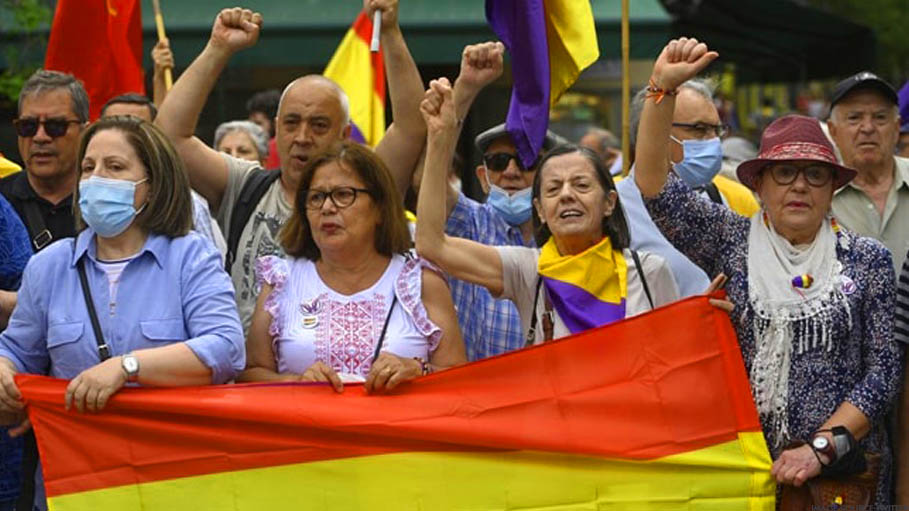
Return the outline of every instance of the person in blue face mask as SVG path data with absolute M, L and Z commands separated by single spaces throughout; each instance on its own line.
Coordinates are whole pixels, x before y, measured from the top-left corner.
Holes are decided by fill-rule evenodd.
M 445 231 L 448 236 L 468 239 L 492 246 L 535 246 L 533 233 L 531 188 L 536 172 L 536 166 L 524 167 L 518 159 L 516 148 L 503 123 L 481 133 L 475 139 L 475 144 L 483 158 L 475 170 L 478 181 L 487 196 L 485 202 L 473 200 L 452 186 L 448 187 L 446 199 L 433 201 L 433 205 L 443 209 L 447 221 Z M 517 310 L 511 301 L 494 299 L 486 289 L 457 279 L 450 279 L 452 293 L 469 360 L 473 361 L 524 347 L 524 336 Z M 472 101 L 484 86 L 501 76 L 504 47 L 501 43 L 489 42 L 467 46 L 462 55 L 461 72 L 454 85 L 459 119 L 465 117 Z M 557 136 L 548 131 L 541 153 L 557 145 Z
M 219 251 L 197 232 L 191 232 L 192 215 L 189 183 L 180 160 L 168 139 L 152 124 L 131 116 L 115 116 L 95 122 L 83 135 L 78 151 L 77 184 L 73 198 L 78 236 L 54 242 L 30 259 L 23 275 L 17 303 L 6 329 L 0 335 L 0 425 L 13 425 L 11 436 L 28 430 L 20 394 L 13 378 L 16 373 L 42 374 L 70 380 L 65 397 L 67 407 L 83 412 L 101 411 L 113 395 L 126 385 L 175 386 L 227 383 L 245 368 L 244 338 L 229 277 L 221 267 Z M 36 484 L 35 508 L 46 509 L 41 494 L 42 484 Z
M 670 137 L 665 141 L 669 158 L 666 165 L 689 186 L 700 191 L 704 199 L 723 204 L 743 216 L 750 217 L 758 210 L 758 205 L 752 193 L 741 184 L 719 175 L 723 155 L 721 141 L 727 131 L 714 104 L 711 86 L 703 80 L 691 79 L 678 88 Z M 669 262 L 683 297 L 702 293 L 710 283 L 710 277 L 669 243 L 650 218 L 634 179 L 625 179 L 617 184 L 617 189 L 628 220 L 631 233 L 631 249 L 657 253 Z M 632 99 L 631 118 L 631 143 L 635 146 L 641 110 L 648 90 L 643 89 Z

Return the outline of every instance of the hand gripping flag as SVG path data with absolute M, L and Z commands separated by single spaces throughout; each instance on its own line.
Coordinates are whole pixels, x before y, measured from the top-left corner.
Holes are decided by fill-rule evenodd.
M 29 375 L 17 376 L 38 441 L 48 497 L 53 510 L 200 510 L 204 509 L 457 510 L 773 510 L 775 486 L 769 474 L 771 463 L 732 326 L 727 316 L 709 305 L 705 297 L 693 297 L 636 317 L 553 342 L 419 378 L 390 395 L 365 395 L 362 385 L 348 384 L 341 395 L 322 384 L 255 384 L 163 389 L 122 389 L 99 414 L 63 410 L 64 381 Z
M 90 119 L 98 119 L 102 107 L 111 97 L 130 92 L 144 94 L 144 78 L 142 66 L 142 44 L 141 5 L 139 0 L 58 0 L 45 57 L 45 69 L 68 72 L 83 81 L 90 100 Z
M 348 95 L 352 128 L 351 139 L 375 147 L 385 133 L 385 77 L 382 51 L 374 53 L 370 52 L 370 41 L 373 28 L 372 22 L 363 10 L 346 34 L 323 72 L 324 76 L 334 80 Z
M 590 0 L 486 0 L 486 17 L 492 29 L 506 46 L 511 56 L 512 75 L 514 84 L 506 122 L 506 126 L 525 167 L 530 167 L 536 159 L 542 147 L 549 121 L 549 109 L 576 80 L 582 70 L 597 60 L 600 55 Z

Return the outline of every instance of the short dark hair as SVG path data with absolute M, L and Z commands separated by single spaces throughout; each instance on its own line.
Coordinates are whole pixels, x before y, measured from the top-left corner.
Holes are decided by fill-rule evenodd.
M 321 253 L 314 241 L 306 213 L 306 196 L 316 172 L 319 168 L 334 162 L 355 173 L 363 182 L 378 210 L 379 223 L 376 228 L 374 239 L 374 245 L 377 252 L 386 256 L 404 253 L 411 248 L 412 244 L 404 212 L 403 200 L 391 174 L 386 165 L 371 149 L 351 141 L 337 143 L 332 149 L 309 162 L 303 169 L 300 184 L 296 194 L 294 212 L 280 234 L 281 244 L 287 254 L 296 257 L 301 257 L 314 261 L 320 259 Z
M 89 98 L 82 82 L 70 74 L 57 71 L 41 69 L 32 74 L 23 85 L 19 95 L 17 115 L 21 115 L 23 103 L 28 96 L 36 95 L 55 90 L 67 90 L 72 100 L 72 109 L 80 122 L 85 123 L 89 121 Z
M 109 106 L 120 103 L 143 105 L 148 107 L 153 121 L 156 118 L 158 110 L 154 103 L 147 96 L 136 93 L 126 93 L 114 97 L 107 101 L 101 110 L 101 116 L 103 117 Z
M 270 119 L 274 119 L 277 115 L 278 107 L 281 97 L 281 92 L 275 89 L 271 89 L 256 93 L 250 97 L 246 103 L 247 114 L 251 114 L 255 112 L 259 112 L 264 114 Z
M 150 232 L 174 238 L 186 235 L 192 227 L 193 221 L 191 189 L 182 161 L 167 136 L 155 125 L 144 120 L 133 116 L 110 116 L 99 120 L 89 126 L 82 135 L 80 142 L 77 163 L 77 183 L 72 200 L 77 229 L 80 231 L 85 228 L 79 207 L 79 189 L 78 184 L 82 174 L 82 162 L 89 142 L 98 133 L 105 130 L 116 130 L 121 132 L 132 147 L 148 173 L 148 204 L 135 220 L 139 226 Z
M 533 182 L 532 196 L 541 202 L 541 178 L 548 160 L 554 157 L 573 153 L 577 153 L 590 162 L 604 192 L 616 191 L 616 187 L 611 175 L 600 157 L 590 149 L 572 144 L 564 144 L 556 147 L 546 153 L 541 159 Z M 610 215 L 602 219 L 602 233 L 609 236 L 613 248 L 621 250 L 630 247 L 630 235 L 626 218 L 618 196 L 617 195 L 615 207 Z M 547 225 L 541 222 L 537 214 L 532 215 L 535 237 L 538 246 L 543 246 L 548 240 L 552 234 Z

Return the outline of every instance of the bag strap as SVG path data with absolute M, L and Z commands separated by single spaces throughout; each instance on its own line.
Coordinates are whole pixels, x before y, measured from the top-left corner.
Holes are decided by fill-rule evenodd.
M 723 199 L 716 185 L 712 182 L 705 184 L 705 186 L 701 188 L 706 192 L 711 201 L 718 204 L 724 204 Z
M 269 171 L 257 169 L 251 173 L 242 186 L 238 200 L 234 207 L 228 231 L 228 248 L 225 265 L 227 272 L 231 272 L 242 232 L 260 201 L 273 183 L 280 178 L 281 171 Z
M 538 274 L 537 282 L 535 288 L 535 294 L 531 318 L 531 322 L 525 340 L 525 347 L 533 346 L 535 340 L 535 336 L 538 319 L 536 312 L 541 292 L 542 283 L 542 279 Z M 553 306 L 547 294 L 544 298 L 543 329 L 544 333 L 543 342 L 552 340 L 554 331 Z
M 397 297 L 395 292 L 393 292 L 393 299 L 390 306 L 381 331 L 379 342 L 378 342 L 374 353 L 373 362 L 377 359 L 379 355 L 385 339 L 387 330 L 390 320 L 392 313 L 397 302 Z
M 99 356 L 102 362 L 111 357 L 109 346 L 105 343 L 90 291 L 84 266 L 86 258 L 82 258 L 77 264 L 78 271 L 83 294 L 89 314 L 98 348 Z
M 650 306 L 651 310 L 655 309 L 654 303 L 652 297 L 640 260 L 639 256 L 637 251 L 631 250 L 632 255 L 637 272 L 640 279 L 642 283 L 648 302 Z
M 24 213 L 26 217 L 26 222 L 34 249 L 38 252 L 45 247 L 53 240 L 53 236 L 47 228 L 37 203 L 33 200 L 25 200 L 22 205 Z

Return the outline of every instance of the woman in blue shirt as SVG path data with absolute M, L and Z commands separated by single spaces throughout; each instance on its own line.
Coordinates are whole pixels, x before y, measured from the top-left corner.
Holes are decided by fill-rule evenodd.
M 60 240 L 31 259 L 24 273 L 17 304 L 6 330 L 0 336 L 0 414 L 7 424 L 21 420 L 23 404 L 12 376 L 19 371 L 70 379 L 65 398 L 67 407 L 93 411 L 102 410 L 109 398 L 128 382 L 161 386 L 197 385 L 230 381 L 245 365 L 244 341 L 229 277 L 221 268 L 218 252 L 200 236 L 190 232 L 192 221 L 190 187 L 180 160 L 167 138 L 152 124 L 129 117 L 112 117 L 94 123 L 84 134 L 79 151 L 79 184 L 74 197 L 78 236 L 74 239 Z M 96 335 L 80 280 L 80 268 L 84 268 L 87 284 L 96 313 L 100 336 Z

